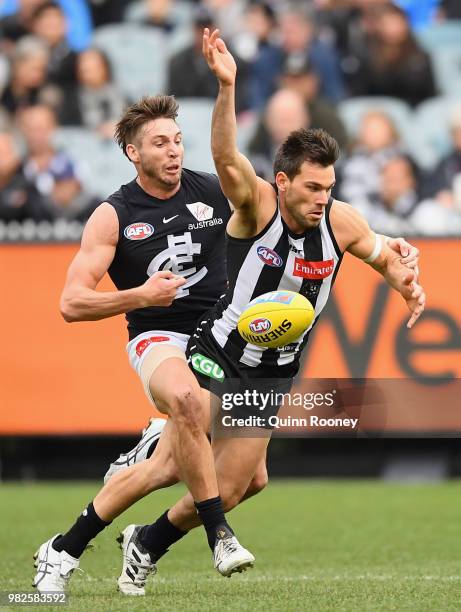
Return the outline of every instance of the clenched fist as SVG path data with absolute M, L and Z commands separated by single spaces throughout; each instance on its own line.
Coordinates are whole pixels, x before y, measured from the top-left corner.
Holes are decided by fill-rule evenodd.
M 145 301 L 145 306 L 170 306 L 176 297 L 178 288 L 186 283 L 186 279 L 180 276 L 174 274 L 170 271 L 159 271 L 154 274 L 139 288 Z

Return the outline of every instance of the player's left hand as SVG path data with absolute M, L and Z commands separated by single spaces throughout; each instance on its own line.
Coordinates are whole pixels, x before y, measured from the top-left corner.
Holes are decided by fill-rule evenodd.
M 409 271 L 404 277 L 402 281 L 402 286 L 401 293 L 406 302 L 409 309 L 412 314 L 407 324 L 407 328 L 412 328 L 414 324 L 424 311 L 426 299 L 425 293 L 423 287 L 418 283 L 414 271 Z
M 413 246 L 402 237 L 396 238 L 387 238 L 387 245 L 395 252 L 401 256 L 401 263 L 414 271 L 415 275 L 415 280 L 418 280 L 419 274 L 419 249 Z
M 232 55 L 228 50 L 225 43 L 219 36 L 219 30 L 215 29 L 211 34 L 209 29 L 205 28 L 203 34 L 203 43 L 202 48 L 203 54 L 210 68 L 222 85 L 233 85 L 236 79 L 237 67 L 234 59 Z

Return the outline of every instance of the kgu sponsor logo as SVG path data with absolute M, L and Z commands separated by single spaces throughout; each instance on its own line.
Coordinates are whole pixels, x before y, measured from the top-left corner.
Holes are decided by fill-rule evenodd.
M 307 279 L 322 279 L 331 275 L 334 269 L 334 260 L 332 259 L 321 261 L 307 261 L 301 258 L 295 257 L 293 275 L 299 277 Z

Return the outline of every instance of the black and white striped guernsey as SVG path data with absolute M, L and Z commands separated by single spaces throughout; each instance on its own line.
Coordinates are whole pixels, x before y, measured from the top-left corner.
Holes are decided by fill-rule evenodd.
M 196 333 L 214 340 L 232 361 L 248 368 L 273 370 L 278 367 L 288 376 L 295 375 L 299 366 L 299 357 L 308 340 L 310 332 L 325 307 L 342 259 L 342 254 L 334 237 L 329 218 L 333 201 L 331 198 L 319 225 L 300 235 L 293 234 L 284 222 L 278 207 L 266 228 L 256 236 L 248 239 L 237 239 L 227 235 L 227 265 L 229 285 L 228 291 L 202 321 Z M 263 294 L 275 290 L 288 290 L 298 292 L 309 299 L 315 310 L 315 320 L 298 341 L 277 349 L 258 347 L 245 341 L 237 331 L 237 320 L 250 301 Z

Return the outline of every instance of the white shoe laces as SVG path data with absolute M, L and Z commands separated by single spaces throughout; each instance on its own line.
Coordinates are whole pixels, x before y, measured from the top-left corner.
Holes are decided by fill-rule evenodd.
M 235 542 L 235 537 L 226 537 L 228 538 L 220 539 L 217 543 L 217 550 L 218 556 L 222 556 L 222 554 L 231 554 L 237 551 L 238 548 Z
M 130 556 L 126 556 L 125 559 L 127 565 L 131 572 L 136 578 L 132 581 L 135 586 L 144 586 L 150 573 L 156 573 L 156 567 L 154 563 L 140 563 L 135 560 Z M 136 567 L 136 570 L 132 569 Z

